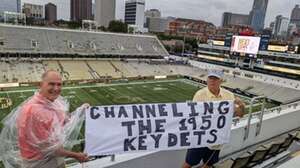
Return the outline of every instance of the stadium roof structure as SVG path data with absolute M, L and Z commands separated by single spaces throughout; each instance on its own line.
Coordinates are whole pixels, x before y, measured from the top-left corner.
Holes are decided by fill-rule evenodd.
M 61 54 L 84 55 L 97 55 L 120 56 L 145 56 L 160 57 L 169 55 L 168 53 L 156 36 L 144 35 L 137 35 L 116 33 L 100 32 L 95 32 L 76 30 L 64 29 L 46 28 L 38 27 L 20 26 L 0 24 L 0 53 L 25 54 L 55 54 L 59 55 Z

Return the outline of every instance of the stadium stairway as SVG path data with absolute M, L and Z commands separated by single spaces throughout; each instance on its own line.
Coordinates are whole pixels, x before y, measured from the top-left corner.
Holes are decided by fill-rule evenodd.
M 115 72 L 121 72 L 121 70 L 116 67 L 112 62 L 113 61 L 109 61 L 110 65 L 115 69 Z
M 64 78 L 66 79 L 64 80 L 69 80 L 70 74 L 66 71 L 65 71 L 63 66 L 62 65 L 60 61 L 57 61 L 58 65 L 59 65 L 60 71 L 63 77 Z
M 89 72 L 92 77 L 92 78 L 96 80 L 96 79 L 100 79 L 100 75 L 97 73 L 99 72 L 97 72 L 91 67 L 87 61 L 85 61 L 85 63 L 89 69 Z

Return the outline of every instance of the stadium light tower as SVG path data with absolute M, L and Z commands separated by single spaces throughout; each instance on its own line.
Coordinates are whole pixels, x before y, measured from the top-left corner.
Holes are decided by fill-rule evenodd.
M 183 41 L 183 45 L 182 52 L 181 56 L 183 57 L 184 56 L 185 46 L 186 36 L 185 38 L 186 32 L 186 25 L 183 25 L 184 36 L 183 39 L 184 37 Z

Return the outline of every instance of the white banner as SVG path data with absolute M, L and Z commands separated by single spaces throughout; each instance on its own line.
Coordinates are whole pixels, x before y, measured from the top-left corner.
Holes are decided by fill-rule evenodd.
M 92 107 L 86 111 L 85 144 L 85 152 L 90 156 L 94 156 L 125 153 L 136 152 L 141 152 L 160 150 L 171 150 L 210 146 L 228 143 L 229 142 L 231 127 L 233 112 L 233 101 L 218 101 L 214 102 L 191 102 L 179 103 L 157 104 L 120 105 L 110 106 L 104 106 Z

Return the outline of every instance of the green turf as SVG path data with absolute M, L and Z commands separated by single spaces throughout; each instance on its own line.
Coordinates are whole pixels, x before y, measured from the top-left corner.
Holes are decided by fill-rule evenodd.
M 94 86 L 74 88 L 67 88 L 63 89 L 62 95 L 68 99 L 70 103 L 70 110 L 72 111 L 77 107 L 84 103 L 89 103 L 92 105 L 109 105 L 118 104 L 151 103 L 183 102 L 184 101 L 191 100 L 194 94 L 197 90 L 201 88 L 200 86 L 191 85 L 181 81 L 163 81 L 159 82 L 143 82 L 128 84 L 120 84 L 104 86 Z M 14 108 L 29 97 L 33 95 L 35 91 L 29 90 L 25 91 L 11 92 L 0 92 L 0 97 L 5 98 L 9 98 L 13 101 L 13 105 L 9 108 L 0 110 L 0 120 L 5 116 Z

